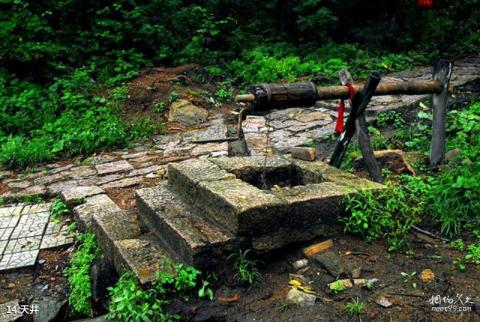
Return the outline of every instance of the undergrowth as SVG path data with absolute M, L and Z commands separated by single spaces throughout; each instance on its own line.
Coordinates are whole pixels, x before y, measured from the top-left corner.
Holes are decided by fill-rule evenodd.
M 98 252 L 98 247 L 96 241 L 95 234 L 91 232 L 78 234 L 77 238 L 80 243 L 70 262 L 69 267 L 65 270 L 65 274 L 68 278 L 68 283 L 71 290 L 69 297 L 70 311 L 71 316 L 93 316 L 91 301 L 92 297 L 92 286 L 90 274 L 90 267 Z
M 385 238 L 388 244 L 389 250 L 397 250 L 405 244 L 407 234 L 415 223 L 428 225 L 447 237 L 455 237 L 462 233 L 480 234 L 480 216 L 478 212 L 480 205 L 480 138 L 480 103 L 473 103 L 468 109 L 450 111 L 448 115 L 448 131 L 447 146 L 450 151 L 456 151 L 446 165 L 439 172 L 433 172 L 423 167 L 416 169 L 422 173 L 415 177 L 405 175 L 387 180 L 387 189 L 377 192 L 365 191 L 346 199 L 348 215 L 340 220 L 345 226 L 345 231 L 361 235 L 368 241 Z M 430 139 L 428 135 L 432 115 L 421 111 L 413 130 L 408 135 L 411 144 L 406 146 L 427 156 Z M 472 244 L 470 253 L 469 259 L 475 258 L 475 246 Z M 380 122 L 394 122 L 394 118 L 387 117 Z M 398 137 L 389 144 L 396 145 Z
M 203 298 L 213 299 L 213 292 L 209 287 L 209 283 L 205 280 L 200 278 L 201 272 L 193 267 L 180 264 L 175 265 L 165 258 L 162 271 L 157 273 L 155 282 L 148 288 L 142 288 L 139 284 L 137 279 L 130 273 L 123 274 L 115 285 L 109 288 L 109 293 L 110 297 L 108 318 L 117 321 L 133 322 L 148 321 L 164 321 L 179 320 L 181 316 L 169 312 L 165 309 L 165 305 L 170 304 L 173 297 L 177 297 L 184 301 L 188 301 L 191 297 L 196 296 Z

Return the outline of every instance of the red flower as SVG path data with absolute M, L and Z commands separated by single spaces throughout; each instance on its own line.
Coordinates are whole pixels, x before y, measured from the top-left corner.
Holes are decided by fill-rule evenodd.
M 422 9 L 429 9 L 433 7 L 433 0 L 417 0 L 417 8 Z

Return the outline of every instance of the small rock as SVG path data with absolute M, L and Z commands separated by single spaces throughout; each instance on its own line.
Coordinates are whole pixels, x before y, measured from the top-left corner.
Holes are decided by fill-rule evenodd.
M 351 274 L 352 276 L 352 278 L 359 278 L 361 274 L 361 267 L 360 267 L 353 269 Z
M 294 147 L 292 148 L 291 149 L 291 154 L 293 158 L 308 161 L 314 161 L 316 158 L 316 148 L 310 147 Z
M 334 252 L 330 250 L 320 254 L 315 255 L 315 259 L 320 265 L 323 268 L 331 275 L 336 278 L 340 275 L 342 270 L 340 267 L 338 255 Z
M 391 307 L 392 305 L 392 303 L 383 295 L 375 299 L 375 303 L 376 303 L 381 306 L 385 308 Z
M 419 277 L 421 281 L 428 283 L 434 280 L 435 276 L 435 275 L 431 269 L 425 269 L 420 273 Z
M 302 307 L 310 307 L 315 305 L 316 297 L 315 295 L 311 294 L 305 293 L 295 288 L 291 288 L 288 293 L 287 296 L 287 301 L 298 305 Z
M 42 258 L 38 260 L 38 264 L 43 265 L 46 261 L 46 260 Z
M 13 283 L 9 283 L 8 286 L 8 288 L 12 289 L 16 287 L 17 286 Z
M 308 259 L 302 259 L 295 261 L 292 265 L 295 271 L 297 271 L 307 266 L 309 262 Z
M 188 100 L 177 100 L 171 104 L 169 113 L 168 122 L 178 122 L 186 126 L 190 126 L 203 123 L 207 121 L 208 115 L 208 111 L 205 110 L 194 105 Z
M 455 161 L 461 154 L 461 150 L 457 148 L 446 152 L 445 157 L 445 161 L 450 162 Z

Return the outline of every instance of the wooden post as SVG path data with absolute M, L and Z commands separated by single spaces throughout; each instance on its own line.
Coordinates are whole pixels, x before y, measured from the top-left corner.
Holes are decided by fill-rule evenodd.
M 383 183 L 384 181 L 377 163 L 371 143 L 368 134 L 368 128 L 366 119 L 365 114 L 362 113 L 357 119 L 356 122 L 357 136 L 359 144 L 360 149 L 362 154 L 365 165 L 370 176 L 375 182 Z M 341 82 L 344 86 L 348 83 L 353 84 L 353 79 L 350 73 L 346 70 L 341 70 L 339 73 L 339 77 Z M 350 107 L 352 103 L 350 100 Z
M 436 166 L 443 162 L 445 154 L 445 143 L 446 135 L 445 122 L 447 110 L 448 89 L 453 66 L 451 62 L 444 60 L 438 60 L 434 67 L 434 80 L 441 82 L 442 86 L 441 92 L 435 93 L 433 94 L 432 105 L 433 112 L 432 133 L 432 140 L 430 156 L 430 166 Z

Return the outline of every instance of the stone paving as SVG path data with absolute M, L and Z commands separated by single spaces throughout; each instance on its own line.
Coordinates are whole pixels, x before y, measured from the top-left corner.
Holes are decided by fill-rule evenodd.
M 51 217 L 50 208 L 52 203 L 44 203 L 31 205 L 21 203 L 0 208 L 0 271 L 9 270 L 32 266 L 35 264 L 39 251 L 45 249 L 49 249 L 68 245 L 73 243 L 75 237 L 71 233 L 67 224 L 58 222 Z

